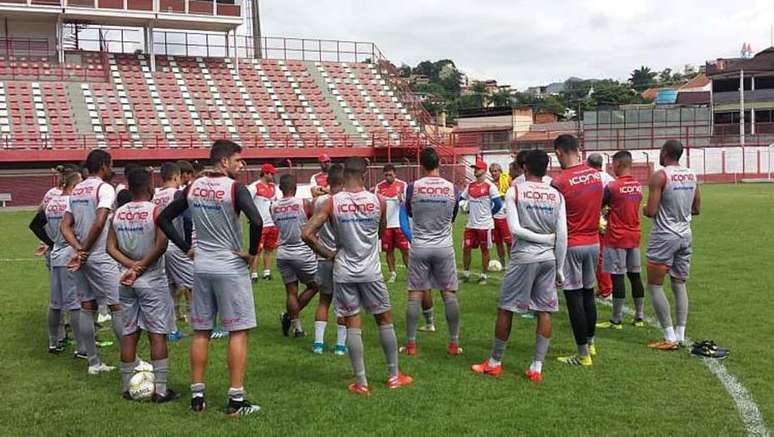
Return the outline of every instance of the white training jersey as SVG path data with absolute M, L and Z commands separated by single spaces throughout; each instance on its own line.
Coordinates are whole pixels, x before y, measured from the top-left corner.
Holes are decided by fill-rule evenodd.
M 444 248 L 453 246 L 453 222 L 454 212 L 458 201 L 457 190 L 451 182 L 441 177 L 424 177 L 412 183 L 407 198 L 407 205 L 413 218 L 412 233 L 413 237 L 412 246 L 417 248 L 422 247 L 435 247 Z
M 315 256 L 311 248 L 304 243 L 301 237 L 303 228 L 307 222 L 307 208 L 306 201 L 302 199 L 294 197 L 288 197 L 275 202 L 271 207 L 271 215 L 278 232 L 278 242 L 277 259 L 301 259 L 314 258 Z
M 470 229 L 492 229 L 494 226 L 492 210 L 493 204 L 493 200 L 499 198 L 499 192 L 496 186 L 488 180 L 481 182 L 475 181 L 471 183 L 466 187 L 460 197 L 466 200 L 469 206 L 469 213 L 466 227 Z
M 336 282 L 349 283 L 363 283 L 383 280 L 379 255 L 380 250 L 379 241 L 379 230 L 383 207 L 382 200 L 375 194 L 364 189 L 356 192 L 344 191 L 337 193 L 331 197 L 332 211 L 331 221 L 336 238 L 338 249 L 334 262 L 334 277 Z
M 69 203 L 67 211 L 73 215 L 75 235 L 79 242 L 83 242 L 86 238 L 96 220 L 96 214 L 98 209 L 104 208 L 110 211 L 113 207 L 116 195 L 114 188 L 99 177 L 91 176 L 74 187 L 69 198 Z M 91 255 L 105 255 L 108 229 L 107 223 L 91 249 Z
M 515 183 L 506 194 L 506 202 L 508 209 L 508 214 L 515 212 L 521 227 L 538 234 L 551 234 L 556 233 L 560 221 L 566 221 L 564 198 L 557 190 L 547 183 L 529 182 Z M 511 250 L 511 261 L 518 264 L 523 264 L 547 261 L 555 259 L 554 245 L 531 242 L 519 238 L 514 240 Z
M 69 203 L 69 196 L 60 194 L 58 195 L 51 195 L 45 203 L 44 212 L 47 222 L 45 227 L 45 231 L 54 243 L 50 253 L 50 262 L 52 267 L 65 267 L 75 254 L 74 249 L 67 243 L 62 234 L 60 228 L 63 217 Z
M 391 185 L 384 181 L 379 182 L 374 189 L 374 193 L 378 194 L 384 199 L 386 206 L 386 228 L 400 228 L 400 206 L 405 201 L 407 184 L 403 181 L 396 178 Z
M 156 245 L 156 218 L 160 209 L 154 202 L 146 201 L 136 202 L 132 201 L 117 209 L 112 219 L 112 224 L 119 250 L 130 259 L 137 261 L 148 255 Z M 163 256 L 157 259 L 152 265 L 148 266 L 141 276 L 134 283 L 134 287 L 154 287 L 160 281 L 165 279 Z
M 691 237 L 691 232 L 692 208 L 698 182 L 694 173 L 686 167 L 676 165 L 674 166 L 667 166 L 662 169 L 667 179 L 662 192 L 661 199 L 655 219 L 651 235 L 666 236 Z

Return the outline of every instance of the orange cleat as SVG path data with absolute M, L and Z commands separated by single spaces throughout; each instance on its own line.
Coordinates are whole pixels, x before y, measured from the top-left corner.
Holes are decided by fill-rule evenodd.
M 400 373 L 397 376 L 389 378 L 387 381 L 387 386 L 391 389 L 395 389 L 404 386 L 410 385 L 413 381 L 413 377 Z
M 529 369 L 525 369 L 525 376 L 531 381 L 536 383 L 541 382 L 543 381 L 542 373 L 540 372 L 533 371 Z
M 463 349 L 456 343 L 449 343 L 447 350 L 448 355 L 455 356 L 460 355 L 463 351 Z
M 358 395 L 369 396 L 370 394 L 370 390 L 368 386 L 358 385 L 357 383 L 353 383 L 348 386 L 348 388 L 349 392 Z
M 490 375 L 495 377 L 499 377 L 501 375 L 503 368 L 502 364 L 499 365 L 492 368 L 489 364 L 489 360 L 487 358 L 483 363 L 474 365 L 471 368 L 473 372 L 480 374 L 485 374 Z
M 401 347 L 399 350 L 400 353 L 404 353 L 408 356 L 416 356 L 416 348 L 417 350 L 416 342 L 408 342 L 407 341 L 406 346 Z
M 660 341 L 657 341 L 649 343 L 648 347 L 653 349 L 665 351 L 675 351 L 679 349 L 679 342 L 671 342 L 664 340 Z

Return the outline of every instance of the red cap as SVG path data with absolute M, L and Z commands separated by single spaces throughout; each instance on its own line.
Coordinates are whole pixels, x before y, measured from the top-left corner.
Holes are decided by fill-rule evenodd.
M 331 159 L 327 154 L 323 154 L 318 157 L 320 163 L 330 162 L 331 160 Z
M 480 159 L 476 159 L 476 160 L 475 164 L 470 167 L 472 167 L 478 170 L 478 169 L 482 169 L 484 170 L 488 169 L 488 166 L 486 162 Z
M 261 170 L 263 173 L 268 174 L 276 174 L 277 170 L 273 165 L 269 163 L 266 163 L 262 165 Z

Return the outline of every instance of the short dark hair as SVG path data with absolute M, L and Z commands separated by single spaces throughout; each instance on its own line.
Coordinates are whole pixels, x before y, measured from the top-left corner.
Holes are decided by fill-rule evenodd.
M 194 170 L 193 167 L 189 161 L 185 160 L 177 160 L 176 163 L 180 169 L 180 173 L 183 174 L 192 174 Z
M 280 190 L 284 193 L 295 192 L 297 187 L 296 177 L 291 174 L 287 173 L 280 176 L 279 186 Z
M 391 172 L 389 171 L 395 172 L 396 169 L 394 165 L 390 163 L 389 163 L 383 166 L 383 173 L 384 173 Z
M 343 171 L 344 169 L 342 165 L 338 164 L 332 164 L 328 170 L 328 183 L 330 187 L 339 186 L 343 185 Z
M 198 160 L 194 160 L 191 164 L 193 171 L 197 173 L 203 172 L 205 169 L 205 165 L 203 164 Z
M 215 166 L 221 159 L 228 158 L 242 151 L 242 147 L 238 144 L 229 140 L 222 139 L 214 142 L 210 152 L 210 163 Z
M 526 150 L 520 150 L 517 154 L 515 160 L 516 164 L 520 166 L 524 166 L 526 161 L 526 158 L 530 151 L 531 150 L 524 149 Z
M 103 166 L 112 164 L 112 159 L 111 155 L 107 152 L 103 150 L 98 149 L 90 151 L 85 162 L 85 165 L 90 174 L 97 173 Z
M 509 173 L 512 173 L 516 170 L 520 170 L 521 165 L 515 160 L 509 163 Z
M 123 173 L 125 177 L 128 177 L 129 173 L 136 169 L 137 169 L 142 167 L 138 164 L 131 162 L 125 165 L 123 169 Z
M 127 176 L 127 182 L 129 190 L 133 196 L 138 196 L 147 193 L 151 185 L 151 177 L 149 172 L 144 168 L 138 167 L 131 170 Z
M 683 146 L 681 142 L 677 140 L 667 140 L 662 147 L 662 151 L 664 151 L 669 158 L 675 161 L 679 161 L 682 155 L 683 151 Z
M 62 173 L 61 180 L 61 187 L 66 187 L 75 185 L 76 182 L 81 176 L 80 172 L 76 171 L 71 171 L 66 173 Z
M 436 170 L 439 166 L 440 160 L 438 155 L 435 149 L 431 147 L 424 147 L 420 153 L 420 163 L 424 170 L 429 171 Z
M 545 176 L 549 162 L 549 158 L 546 152 L 542 150 L 530 150 L 525 159 L 525 166 L 530 175 L 541 177 Z
M 567 134 L 562 134 L 555 139 L 553 143 L 555 150 L 561 150 L 566 153 L 571 152 L 578 151 L 579 147 L 577 139 L 573 135 Z
M 632 155 L 629 151 L 625 150 L 621 150 L 621 151 L 616 152 L 612 157 L 613 162 L 622 162 L 626 164 L 627 166 L 631 166 L 632 162 Z
M 161 165 L 160 172 L 161 178 L 163 182 L 171 181 L 175 176 L 179 176 L 181 174 L 181 170 L 179 166 L 174 162 L 165 162 Z
M 356 176 L 362 176 L 365 172 L 367 167 L 366 162 L 362 157 L 347 157 L 344 162 L 344 175 L 349 177 Z
M 598 169 L 602 169 L 604 165 L 604 158 L 601 154 L 597 153 L 592 153 L 587 156 L 587 163 L 590 167 Z

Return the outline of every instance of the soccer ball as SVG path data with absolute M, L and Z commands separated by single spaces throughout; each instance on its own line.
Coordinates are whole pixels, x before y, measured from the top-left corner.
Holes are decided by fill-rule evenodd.
M 154 386 L 155 378 L 153 372 L 141 371 L 133 375 L 129 383 L 129 393 L 132 399 L 139 401 L 150 399 L 154 392 Z
M 488 266 L 488 270 L 495 272 L 499 272 L 502 271 L 502 264 L 497 260 L 491 260 Z
M 469 205 L 467 201 L 465 200 L 460 200 L 459 205 L 459 206 L 463 213 L 469 213 Z
M 602 234 L 606 234 L 607 230 L 608 223 L 605 217 L 604 216 L 600 216 L 599 225 L 599 233 Z

